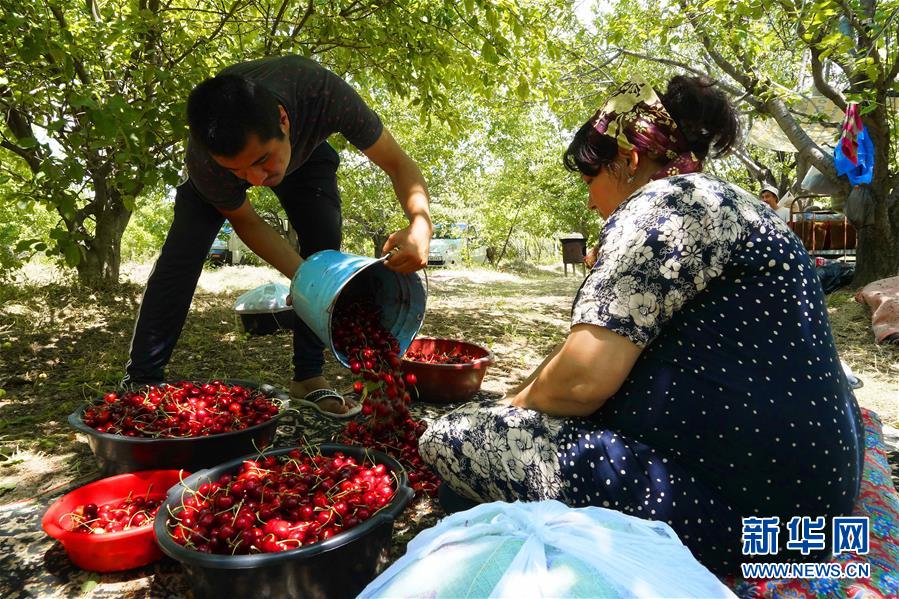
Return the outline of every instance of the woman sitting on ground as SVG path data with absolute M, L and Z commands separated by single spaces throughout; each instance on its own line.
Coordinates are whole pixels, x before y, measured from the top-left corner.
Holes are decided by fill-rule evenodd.
M 564 157 L 567 168 L 580 173 L 589 191 L 588 207 L 605 217 L 598 260 L 574 300 L 571 329 L 564 343 L 504 402 L 468 404 L 436 421 L 420 440 L 421 453 L 454 492 L 477 501 L 558 499 L 572 506 L 601 506 L 669 523 L 700 561 L 717 573 L 733 572 L 741 561 L 741 517 L 779 516 L 782 526 L 794 516 L 827 516 L 850 515 L 859 489 L 863 452 L 860 412 L 840 367 L 829 324 L 825 299 L 808 254 L 786 224 L 747 191 L 700 172 L 710 149 L 721 155 L 737 140 L 740 123 L 723 94 L 704 78 L 673 77 L 661 99 L 645 81 L 628 81 L 576 134 Z

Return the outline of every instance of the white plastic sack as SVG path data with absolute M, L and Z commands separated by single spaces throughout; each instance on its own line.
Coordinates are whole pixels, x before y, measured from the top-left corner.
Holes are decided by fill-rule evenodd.
M 449 516 L 432 528 L 421 532 L 408 545 L 406 554 L 366 587 L 358 597 L 499 598 L 584 597 L 639 598 L 683 597 L 734 598 L 734 594 L 692 556 L 671 528 L 663 522 L 644 520 L 603 508 L 570 508 L 556 500 L 532 503 L 489 503 Z
M 826 195 L 831 195 L 835 194 L 840 190 L 839 186 L 813 166 L 811 166 L 800 184 L 801 188 L 812 193 Z
M 254 314 L 280 312 L 291 308 L 286 303 L 286 299 L 289 293 L 289 289 L 286 285 L 275 283 L 268 283 L 252 290 L 242 295 L 236 300 L 234 308 L 237 313 L 242 314 Z

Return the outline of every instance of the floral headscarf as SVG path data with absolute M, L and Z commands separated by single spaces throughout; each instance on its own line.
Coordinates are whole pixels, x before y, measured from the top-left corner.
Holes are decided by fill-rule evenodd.
M 605 105 L 594 115 L 593 124 L 595 130 L 616 140 L 619 147 L 625 150 L 633 149 L 668 159 L 668 163 L 650 178 L 654 180 L 674 175 L 702 171 L 702 163 L 689 148 L 685 136 L 658 97 L 651 85 L 641 79 L 634 79 L 626 82 L 611 94 Z

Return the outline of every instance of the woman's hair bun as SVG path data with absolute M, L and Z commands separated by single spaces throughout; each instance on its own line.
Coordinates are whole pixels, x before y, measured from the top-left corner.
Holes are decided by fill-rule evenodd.
M 684 133 L 690 149 L 700 160 L 705 159 L 714 147 L 713 156 L 722 156 L 739 140 L 740 128 L 739 118 L 724 92 L 717 88 L 714 81 L 706 77 L 677 75 L 669 81 L 666 92 L 659 96 L 662 102 Z

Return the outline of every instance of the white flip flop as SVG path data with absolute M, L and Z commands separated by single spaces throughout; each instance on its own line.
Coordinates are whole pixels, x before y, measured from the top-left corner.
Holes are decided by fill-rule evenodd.
M 302 398 L 291 397 L 291 401 L 303 406 L 311 407 L 324 416 L 336 419 L 346 419 L 351 418 L 360 413 L 362 409 L 361 402 L 344 413 L 337 413 L 324 410 L 316 403 L 323 399 L 332 397 L 339 400 L 346 406 L 346 398 L 334 389 L 319 389 L 309 393 Z M 347 396 L 355 396 L 355 393 L 348 393 Z

